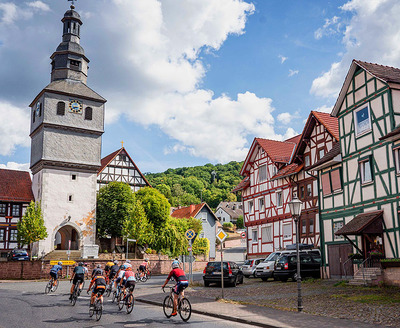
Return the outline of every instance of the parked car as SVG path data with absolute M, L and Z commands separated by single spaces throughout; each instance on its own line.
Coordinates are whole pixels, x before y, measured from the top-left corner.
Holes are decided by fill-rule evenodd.
M 264 281 L 267 281 L 268 279 L 273 277 L 274 268 L 275 262 L 279 257 L 282 253 L 283 252 L 273 252 L 263 261 L 261 262 L 256 266 L 255 275 L 256 278 L 260 278 Z
M 224 287 L 229 285 L 234 287 L 238 284 L 242 284 L 244 278 L 243 273 L 239 266 L 235 262 L 229 261 L 223 261 L 223 271 Z M 206 267 L 203 272 L 204 287 L 208 287 L 212 283 L 221 284 L 221 261 L 214 261 L 212 262 L 208 262 Z
M 281 281 L 287 281 L 290 277 L 293 281 L 297 281 L 297 256 L 294 252 L 290 254 L 284 254 L 278 258 L 275 264 L 273 276 Z M 320 255 L 313 253 L 300 253 L 300 274 L 302 278 L 307 277 L 311 277 L 320 278 L 320 271 L 321 259 Z
M 14 249 L 8 253 L 7 256 L 8 261 L 18 261 L 29 260 L 29 256 L 27 251 L 23 249 Z
M 255 278 L 255 273 L 256 267 L 260 262 L 264 261 L 264 258 L 258 258 L 256 259 L 249 259 L 245 261 L 241 268 L 244 276 L 247 278 L 251 277 L 249 276 L 254 276 Z

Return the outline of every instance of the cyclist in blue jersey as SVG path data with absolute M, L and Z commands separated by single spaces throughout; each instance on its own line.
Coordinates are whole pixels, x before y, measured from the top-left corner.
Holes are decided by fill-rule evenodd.
M 59 260 L 58 264 L 53 266 L 50 270 L 50 276 L 54 279 L 53 284 L 54 287 L 58 278 L 58 272 L 62 271 L 62 262 L 60 261 Z
M 73 284 L 70 291 L 70 300 L 72 297 L 72 295 L 75 288 L 75 286 L 78 282 L 80 284 L 79 289 L 79 294 L 81 289 L 82 290 L 84 279 L 85 274 L 85 270 L 83 266 L 83 262 L 80 262 L 74 269 L 70 281 L 73 279 Z

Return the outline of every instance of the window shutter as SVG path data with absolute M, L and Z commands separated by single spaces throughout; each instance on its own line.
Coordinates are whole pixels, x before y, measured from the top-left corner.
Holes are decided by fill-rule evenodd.
M 332 190 L 334 191 L 343 189 L 342 188 L 341 185 L 341 181 L 340 170 L 335 170 L 331 172 Z
M 323 193 L 324 196 L 330 194 L 331 194 L 331 189 L 330 182 L 329 173 L 326 173 L 321 176 L 322 183 Z

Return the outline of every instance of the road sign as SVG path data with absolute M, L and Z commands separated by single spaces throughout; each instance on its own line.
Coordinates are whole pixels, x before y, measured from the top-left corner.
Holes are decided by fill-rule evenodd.
M 224 242 L 224 241 L 228 235 L 227 234 L 223 229 L 219 229 L 217 232 L 216 236 L 221 243 Z
M 59 263 L 57 262 L 62 262 L 62 265 L 72 265 L 76 264 L 76 262 L 72 260 L 60 260 L 62 261 L 56 260 L 52 260 L 54 261 L 50 261 L 50 265 L 55 265 Z
M 190 252 L 192 251 L 192 247 L 190 246 L 186 249 Z
M 193 229 L 189 229 L 185 232 L 185 236 L 188 240 L 192 240 L 195 236 L 195 231 Z
M 246 238 L 246 232 L 242 232 L 241 234 L 241 238 L 244 239 Z

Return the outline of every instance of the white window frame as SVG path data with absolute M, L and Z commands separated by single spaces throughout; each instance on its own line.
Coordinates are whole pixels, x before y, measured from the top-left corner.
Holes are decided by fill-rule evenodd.
M 268 225 L 266 226 L 261 228 L 261 232 L 262 240 L 263 243 L 272 242 L 273 240 L 273 236 L 272 225 Z
M 253 214 L 254 212 L 254 204 L 253 200 L 250 200 L 248 203 L 248 210 L 250 214 Z
M 258 229 L 252 229 L 252 241 L 253 243 L 257 243 L 258 241 Z
M 259 210 L 260 212 L 265 210 L 265 204 L 264 197 L 260 197 L 262 198 L 259 198 Z
M 368 158 L 359 162 L 361 184 L 365 184 L 369 183 L 373 181 L 373 175 L 372 162 L 372 158 Z M 365 175 L 365 171 L 366 163 L 369 163 L 370 176 L 370 180 L 366 180 Z
M 309 155 L 305 155 L 304 158 L 304 163 L 305 167 L 306 167 L 310 166 L 310 155 L 308 154 Z
M 366 105 L 361 106 L 352 113 L 354 113 L 354 117 L 355 127 L 356 137 L 360 136 L 371 131 L 372 127 L 371 122 L 371 116 L 370 111 L 369 104 L 364 104 Z M 368 126 L 367 128 L 363 128 L 362 131 L 359 131 L 359 123 L 357 119 L 357 113 L 366 108 L 367 108 L 368 116 Z
M 292 229 L 292 224 L 290 223 L 286 223 L 288 224 L 283 224 L 282 227 L 282 232 L 283 238 L 284 240 L 291 239 L 293 234 Z M 285 227 L 290 229 L 290 234 L 285 234 Z
M 333 226 L 332 226 L 334 238 L 334 240 L 341 240 L 345 238 L 343 236 L 339 236 L 334 233 L 341 229 L 344 225 L 344 221 L 335 221 L 337 222 L 333 222 Z
M 278 208 L 283 207 L 283 191 L 277 191 L 276 194 L 276 207 Z
M 394 160 L 396 170 L 396 174 L 400 174 L 400 147 L 398 148 L 397 148 L 393 150 Z
M 265 164 L 260 166 L 258 172 L 259 170 L 258 174 L 259 173 L 258 177 L 259 183 L 261 183 L 267 180 L 267 165 Z

